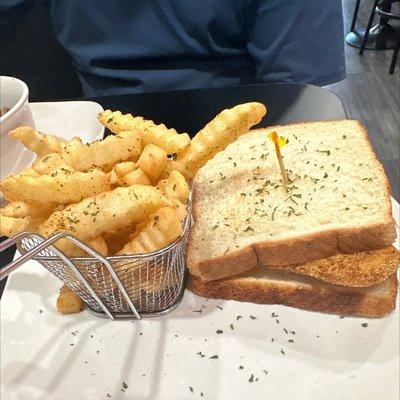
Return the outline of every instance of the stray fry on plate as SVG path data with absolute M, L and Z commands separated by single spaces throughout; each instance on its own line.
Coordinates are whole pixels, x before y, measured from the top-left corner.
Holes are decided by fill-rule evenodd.
M 60 293 L 57 299 L 57 310 L 62 314 L 72 314 L 81 312 L 85 307 L 85 305 L 81 298 L 72 290 L 68 286 L 64 285 L 60 288 Z

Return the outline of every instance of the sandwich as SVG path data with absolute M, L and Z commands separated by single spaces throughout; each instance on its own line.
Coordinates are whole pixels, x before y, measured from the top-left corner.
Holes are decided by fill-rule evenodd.
M 251 131 L 219 153 L 198 172 L 193 181 L 193 213 L 194 223 L 189 236 L 187 250 L 187 266 L 191 276 L 193 290 L 197 293 L 209 297 L 266 303 L 277 303 L 312 310 L 342 314 L 381 317 L 394 309 L 397 292 L 397 270 L 400 260 L 400 252 L 392 246 L 397 234 L 391 208 L 390 188 L 383 168 L 375 156 L 364 127 L 357 121 L 343 120 L 301 123 Z M 274 130 L 288 142 L 281 151 L 289 183 L 284 184 L 276 156 L 274 144 L 267 136 Z

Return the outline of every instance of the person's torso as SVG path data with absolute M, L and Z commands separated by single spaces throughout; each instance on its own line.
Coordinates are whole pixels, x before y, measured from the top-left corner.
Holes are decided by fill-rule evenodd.
M 62 0 L 52 0 L 50 13 L 58 39 L 71 55 L 81 75 L 81 79 L 87 94 L 107 94 L 112 87 L 112 93 L 120 93 L 138 91 L 168 90 L 180 88 L 223 86 L 246 82 L 249 73 L 248 68 L 244 20 L 245 0 L 204 0 L 198 1 L 176 0 L 104 0 L 100 1 Z M 91 90 L 91 86 L 95 86 L 95 91 Z

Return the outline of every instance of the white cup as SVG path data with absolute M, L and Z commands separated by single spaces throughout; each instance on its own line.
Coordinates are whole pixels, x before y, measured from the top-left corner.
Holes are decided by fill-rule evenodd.
M 0 144 L 1 152 L 0 175 L 2 180 L 9 175 L 17 172 L 29 166 L 35 158 L 35 154 L 23 146 L 20 142 L 13 139 L 9 136 L 9 132 L 14 129 L 21 126 L 29 126 L 35 128 L 34 121 L 28 101 L 29 91 L 27 85 L 22 81 L 14 77 L 0 76 L 0 108 L 8 107 L 9 111 L 0 117 L 0 131 L 1 135 Z

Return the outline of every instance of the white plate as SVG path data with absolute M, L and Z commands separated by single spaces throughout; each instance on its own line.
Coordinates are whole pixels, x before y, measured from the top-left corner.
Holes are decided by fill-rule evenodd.
M 36 262 L 29 262 L 9 277 L 1 304 L 1 354 L 2 398 L 10 400 L 41 399 L 107 399 L 107 393 L 114 399 L 241 399 L 316 399 L 321 400 L 398 399 L 399 359 L 399 303 L 394 313 L 382 319 L 348 318 L 341 319 L 337 316 L 299 310 L 286 307 L 204 299 L 186 291 L 183 302 L 174 313 L 157 319 L 138 321 L 111 321 L 91 316 L 88 312 L 70 316 L 62 316 L 54 309 L 60 282 Z M 122 393 L 124 381 L 129 387 Z M 270 317 L 273 312 L 280 316 L 276 318 Z M 218 354 L 218 360 L 209 358 Z M 248 382 L 253 374 L 254 382 Z M 215 333 L 220 328 L 223 334 Z
M 37 130 L 46 133 L 51 133 L 64 139 L 70 139 L 75 136 L 81 137 L 83 141 L 88 142 L 100 139 L 104 133 L 104 127 L 97 121 L 97 113 L 104 111 L 101 105 L 95 102 L 89 101 L 67 101 L 65 102 L 53 102 L 31 103 L 31 107 Z
M 10 276 L 1 303 L 1 398 L 9 400 L 62 399 L 110 399 L 167 400 L 196 399 L 268 399 L 369 400 L 398 400 L 399 358 L 399 304 L 395 312 L 382 319 L 346 318 L 273 305 L 260 305 L 230 301 L 206 300 L 187 291 L 179 308 L 170 315 L 156 319 L 139 321 L 111 321 L 94 317 L 85 311 L 77 315 L 62 316 L 57 313 L 55 305 L 60 282 L 36 262 L 29 262 Z M 395 218 L 399 224 L 399 204 L 393 201 Z M 270 317 L 273 312 L 280 316 L 276 318 Z M 218 360 L 209 358 L 218 354 Z

